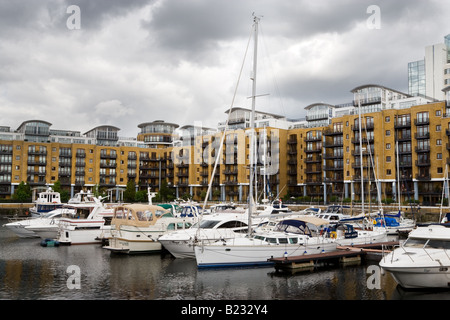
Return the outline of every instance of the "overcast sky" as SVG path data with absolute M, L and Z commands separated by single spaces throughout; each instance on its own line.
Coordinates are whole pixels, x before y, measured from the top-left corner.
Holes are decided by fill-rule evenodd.
M 119 136 L 136 137 L 140 123 L 162 120 L 181 125 L 199 124 L 215 128 L 218 122 L 227 120 L 225 112 L 232 104 L 234 91 L 239 80 L 238 94 L 232 106 L 250 108 L 252 51 L 243 63 L 253 23 L 252 12 L 260 17 L 257 83 L 257 94 L 268 95 L 258 98 L 256 109 L 295 118 L 304 117 L 306 105 L 319 102 L 334 104 L 346 103 L 352 100 L 351 89 L 366 84 L 378 84 L 408 93 L 407 62 L 423 59 L 426 46 L 443 42 L 444 36 L 450 33 L 450 1 L 362 0 L 143 0 L 0 0 L 0 126 L 9 126 L 15 131 L 23 121 L 37 119 L 51 122 L 53 129 L 67 129 L 85 132 L 99 125 L 113 125 L 120 128 Z M 79 20 L 75 11 L 66 12 L 71 4 L 80 7 Z M 368 10 L 371 5 L 377 6 L 380 12 Z M 239 76 L 243 64 L 243 73 Z

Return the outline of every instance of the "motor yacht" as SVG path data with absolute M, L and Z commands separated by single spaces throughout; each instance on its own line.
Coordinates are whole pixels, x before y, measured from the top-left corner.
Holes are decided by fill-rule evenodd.
M 40 217 L 24 219 L 19 220 L 10 222 L 3 226 L 7 228 L 18 236 L 22 238 L 35 238 L 41 236 L 35 230 L 49 227 L 56 230 L 57 234 L 58 226 L 57 222 L 60 218 L 64 216 L 69 216 L 74 214 L 74 210 L 64 207 L 62 208 L 56 209 L 47 213 L 45 213 Z M 55 233 L 53 239 L 56 235 Z
M 379 264 L 382 269 L 391 273 L 396 282 L 401 286 L 405 288 L 412 288 L 416 289 L 423 288 L 450 288 L 450 226 L 445 224 L 431 224 L 424 226 L 419 226 L 410 232 L 406 241 L 400 245 L 391 252 L 383 257 Z
M 162 250 L 162 246 L 158 239 L 163 235 L 170 231 L 183 230 L 190 227 L 198 219 L 195 217 L 190 217 L 178 218 L 174 217 L 170 211 L 155 205 L 130 204 L 126 205 L 117 206 L 114 211 L 114 215 L 111 221 L 111 235 L 109 238 L 109 245 L 102 247 L 108 250 L 119 253 L 141 253 L 158 252 Z
M 240 236 L 245 236 L 248 230 L 248 213 L 234 213 L 225 211 L 203 216 L 199 222 L 188 229 L 172 232 L 164 235 L 159 238 L 159 240 L 167 251 L 168 250 L 175 258 L 195 258 L 194 245 L 200 241 L 204 243 L 211 243 L 221 239 L 228 239 Z M 260 218 L 254 218 L 255 227 L 261 220 Z
M 56 240 L 61 244 L 65 244 L 69 245 L 74 244 L 83 244 L 102 243 L 102 235 L 110 229 L 110 223 L 115 209 L 106 207 L 101 201 L 103 199 L 94 197 L 94 204 L 90 203 L 75 203 L 70 206 L 76 210 L 75 214 L 71 217 L 62 217 L 58 222 L 58 232 Z
M 34 206 L 29 209 L 32 217 L 39 217 L 44 214 L 54 210 L 63 206 L 63 203 L 61 202 L 60 193 L 55 191 L 49 187 L 47 190 L 38 194 L 38 198 L 34 202 Z

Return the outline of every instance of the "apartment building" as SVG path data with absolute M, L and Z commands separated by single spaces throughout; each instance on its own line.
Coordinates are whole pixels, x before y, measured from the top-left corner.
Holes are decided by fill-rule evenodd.
M 296 121 L 274 114 L 258 112 L 254 135 L 248 126 L 250 109 L 234 108 L 227 111 L 232 127 L 225 130 L 224 124 L 219 124 L 218 130 L 193 126 L 181 126 L 159 120 L 139 124 L 140 131 L 136 138 L 121 138 L 117 127 L 105 125 L 99 126 L 83 134 L 77 131 L 51 129 L 53 124 L 40 120 L 25 121 L 15 130 L 5 126 L 0 127 L 0 197 L 9 198 L 22 180 L 34 187 L 51 186 L 57 181 L 72 194 L 96 186 L 104 189 L 125 188 L 130 179 L 135 181 L 137 190 L 146 190 L 148 186 L 157 192 L 163 180 L 180 196 L 188 194 L 197 200 L 203 200 L 211 183 L 209 200 L 247 201 L 249 191 L 250 163 L 257 174 L 255 186 L 258 198 L 293 197 L 309 197 L 327 202 L 345 199 L 372 201 L 387 199 L 406 201 L 412 199 L 425 203 L 440 203 L 450 157 L 450 105 L 447 100 L 441 101 L 410 95 L 382 86 L 370 84 L 351 89 L 354 97 L 352 102 L 340 105 L 317 103 L 306 106 L 306 118 Z M 450 89 L 443 89 L 444 96 L 450 97 Z

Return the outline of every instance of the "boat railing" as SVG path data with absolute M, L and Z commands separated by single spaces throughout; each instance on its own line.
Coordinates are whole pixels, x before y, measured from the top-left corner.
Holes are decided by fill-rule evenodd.
M 395 245 L 393 248 L 391 257 L 391 261 L 389 262 L 393 263 L 396 250 L 401 248 L 406 255 L 410 258 L 413 263 L 415 262 L 411 256 L 408 251 L 407 252 L 403 245 Z M 382 259 L 385 259 L 387 255 L 383 255 L 384 258 Z

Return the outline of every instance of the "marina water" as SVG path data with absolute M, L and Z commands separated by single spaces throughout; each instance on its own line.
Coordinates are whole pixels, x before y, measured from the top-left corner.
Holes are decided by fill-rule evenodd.
M 388 300 L 411 299 L 450 299 L 450 291 L 407 291 L 398 286 L 389 274 L 379 275 L 379 288 L 370 288 L 368 268 L 371 263 L 377 267 L 377 261 L 363 263 L 359 265 L 325 267 L 314 270 L 291 274 L 278 272 L 272 267 L 262 268 L 198 269 L 195 260 L 175 259 L 168 254 L 136 255 L 129 256 L 113 254 L 97 245 L 46 247 L 40 246 L 40 239 L 20 239 L 4 227 L 0 225 L 0 299 L 5 300 L 175 300 L 254 300 Z M 6 224 L 8 220 L 0 220 L 1 225 Z

